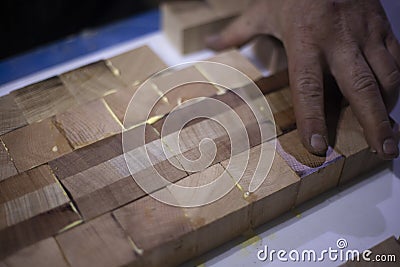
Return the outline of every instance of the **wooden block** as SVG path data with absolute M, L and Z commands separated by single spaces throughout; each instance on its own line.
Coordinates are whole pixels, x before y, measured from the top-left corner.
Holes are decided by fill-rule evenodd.
M 147 46 L 143 46 L 138 48 L 119 55 L 114 57 L 107 60 L 107 64 L 111 67 L 118 76 L 126 85 L 131 86 L 137 86 L 148 78 L 152 75 L 162 70 L 168 66 Z
M 74 175 L 85 170 L 123 154 L 122 141 L 122 134 L 117 134 L 76 150 L 48 163 L 58 178 L 61 180 Z M 131 140 L 129 149 L 133 149 L 141 145 L 142 140 L 138 138 L 142 131 L 146 130 L 145 141 L 147 143 L 153 141 L 159 138 L 155 131 L 149 124 L 145 125 L 142 125 L 124 132 L 125 137 Z
M 384 160 L 379 159 L 377 155 L 372 153 L 365 139 L 363 130 L 357 119 L 352 112 L 350 107 L 347 107 L 342 110 L 337 126 L 336 135 L 335 150 L 339 151 L 346 158 L 340 180 L 340 184 L 345 183 L 365 172 L 370 171 L 378 165 L 384 163 Z
M 97 100 L 88 103 L 77 108 L 71 109 L 63 113 L 56 115 L 55 122 L 62 130 L 69 142 L 74 148 L 74 149 L 85 146 L 120 132 L 122 131 L 122 127 L 117 120 L 108 109 L 104 101 L 105 100 Z
M 294 170 L 301 180 L 298 196 L 295 204 L 298 205 L 309 199 L 322 193 L 325 191 L 335 187 L 338 183 L 344 162 L 344 157 L 331 148 L 328 149 L 326 156 L 317 156 L 310 153 L 305 149 L 300 140 L 297 130 L 295 130 L 279 137 L 277 144 L 277 151 L 290 167 Z
M 201 1 L 179 1 L 165 3 L 161 6 L 162 14 L 162 25 L 163 31 L 171 42 L 181 53 L 185 54 L 197 51 L 205 48 L 205 38 L 209 35 L 218 32 L 228 25 L 236 15 L 228 14 L 214 10 L 210 5 Z
M 124 121 L 124 117 L 127 110 L 129 104 L 132 98 L 138 87 L 128 87 L 128 88 L 121 90 L 119 90 L 116 92 L 106 96 L 104 99 L 109 107 L 123 125 Z
M 31 123 L 45 119 L 57 114 L 77 105 L 78 104 L 71 93 L 66 89 L 61 80 L 57 76 L 49 79 L 20 89 L 12 92 L 16 103 L 18 104 L 28 122 Z
M 240 14 L 244 11 L 245 11 L 247 7 L 251 4 L 251 0 L 232 0 L 228 2 L 225 0 L 207 0 L 206 2 L 211 6 L 213 10 L 219 14 L 224 15 L 236 15 Z
M 277 126 L 284 133 L 288 132 L 296 128 L 296 120 L 292 103 L 291 93 L 289 87 L 288 87 L 277 91 L 276 91 L 266 95 L 269 104 L 272 112 L 274 116 L 275 122 Z
M 83 104 L 90 101 L 100 98 L 118 90 L 126 86 L 113 74 L 113 72 L 107 66 L 104 61 L 100 61 L 63 74 L 59 76 L 67 88 L 79 103 Z
M 193 174 L 177 182 L 178 185 L 188 187 L 200 187 L 216 181 L 220 185 L 234 187 L 231 191 L 218 200 L 209 204 L 203 206 L 191 208 L 184 208 L 184 212 L 189 219 L 195 232 L 193 235 L 196 241 L 196 254 L 199 255 L 222 244 L 246 231 L 250 226 L 249 209 L 249 205 L 247 201 L 243 199 L 243 193 L 235 186 L 232 179 L 224 170 L 220 164 L 216 164 L 201 172 Z M 219 194 L 222 187 L 216 186 L 214 190 L 207 193 L 196 191 L 189 195 L 177 196 L 174 190 L 169 187 L 168 188 L 180 203 L 182 197 L 186 200 L 191 198 L 194 200 L 208 200 L 210 195 Z
M 26 125 L 28 123 L 27 122 L 21 111 L 17 105 L 14 100 L 14 97 L 11 95 L 7 95 L 0 97 L 0 135 L 2 135 L 13 130 L 21 127 Z
M 207 61 L 221 63 L 232 67 L 246 75 L 249 78 L 254 81 L 258 80 L 262 77 L 262 73 L 245 57 L 237 50 L 232 49 L 221 53 L 211 58 L 207 59 Z M 244 86 L 248 84 L 248 79 L 244 77 L 237 75 L 235 71 L 233 76 L 230 71 L 227 71 L 225 76 L 220 72 L 213 71 L 213 67 L 202 64 L 201 63 L 198 67 L 201 72 L 211 81 L 227 86 L 231 89 Z
M 6 148 L 0 138 L 0 182 L 5 179 L 9 177 L 17 174 L 17 170 L 13 162 L 10 157 Z
M 38 242 L 34 244 L 22 249 L 10 256 L 5 259 L 4 262 L 8 267 L 31 266 L 34 267 L 54 267 L 52 266 L 69 267 L 68 263 L 66 262 L 62 253 L 59 247 L 54 238 L 51 237 Z
M 235 165 L 229 167 L 229 172 L 235 181 L 239 181 L 238 188 L 241 189 L 244 198 L 251 203 L 250 210 L 250 216 L 252 227 L 257 227 L 275 218 L 291 209 L 295 204 L 296 198 L 300 183 L 300 179 L 286 163 L 277 152 L 270 167 L 266 162 L 259 162 L 262 150 L 268 157 L 272 157 L 274 153 L 274 146 L 270 143 L 264 143 L 263 146 L 259 145 L 250 149 L 248 156 L 246 152 L 237 155 L 221 163 L 227 169 L 230 159 L 233 165 L 236 161 L 248 163 L 242 176 L 242 170 Z M 259 188 L 255 191 L 248 194 L 250 185 L 253 179 L 256 181 L 263 181 Z M 259 171 L 259 174 L 255 171 Z
M 47 165 L 43 165 L 39 167 L 9 178 L 1 182 L 0 191 L 0 209 L 5 210 L 4 217 L 0 218 L 0 229 L 2 229 L 19 223 L 37 215 L 48 211 L 52 209 L 63 205 L 69 202 L 68 198 Z
M 400 241 L 393 236 L 389 238 L 376 245 L 370 249 L 371 254 L 365 254 L 371 261 L 366 261 L 363 257 L 363 255 L 359 255 L 359 261 L 351 260 L 340 266 L 346 267 L 369 266 L 376 266 L 374 267 L 384 266 L 395 267 L 399 265 L 400 253 Z
M 78 226 L 68 231 L 56 236 L 56 239 L 60 246 L 60 247 L 71 266 L 124 266 L 132 263 L 136 260 L 136 256 L 129 242 L 129 239 L 125 236 L 124 232 L 110 214 L 106 214 L 91 221 Z
M 142 255 L 142 266 L 174 266 L 187 260 L 194 256 L 195 252 L 195 244 L 197 241 L 191 234 L 193 230 L 189 221 L 180 207 L 171 206 L 154 199 L 149 195 L 119 209 L 113 213 L 115 217 L 133 241 Z
M 19 172 L 22 172 L 45 163 L 61 156 L 71 151 L 71 148 L 65 138 L 61 134 L 49 118 L 37 123 L 33 123 L 2 136 L 2 139 L 8 149 L 10 155 L 14 161 L 16 167 Z

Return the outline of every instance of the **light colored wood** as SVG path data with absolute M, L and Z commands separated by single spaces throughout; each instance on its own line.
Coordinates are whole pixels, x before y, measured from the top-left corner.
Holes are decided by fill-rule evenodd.
M 275 122 L 278 128 L 284 133 L 288 132 L 296 128 L 296 121 L 293 107 L 292 103 L 291 92 L 289 87 L 267 94 L 266 97 L 270 106 L 272 112 L 274 116 Z
M 119 90 L 116 92 L 106 96 L 104 98 L 107 104 L 122 124 L 124 123 L 124 117 L 127 110 L 129 104 L 132 98 L 138 87 L 128 87 L 128 88 L 121 90 Z
M 107 60 L 107 63 L 124 83 L 129 86 L 137 86 L 148 78 L 152 75 L 162 70 L 168 66 L 160 59 L 156 53 L 151 50 L 148 46 L 143 46 L 138 48 L 116 56 Z
M 16 129 L 26 125 L 28 123 L 27 122 L 21 111 L 15 102 L 13 97 L 11 94 L 0 97 L 0 135 L 2 135 Z
M 29 125 L 6 134 L 2 138 L 3 141 L 8 149 L 10 155 L 14 161 L 16 167 L 19 172 L 23 172 L 24 171 L 48 162 L 65 154 L 71 152 L 71 148 L 66 140 L 49 118 L 37 123 L 33 123 Z
M 135 261 L 136 257 L 134 251 L 129 242 L 129 239 L 125 236 L 124 232 L 110 214 L 106 214 L 89 222 L 78 226 L 55 237 L 68 262 L 73 266 L 124 266 Z
M 272 143 L 264 143 L 263 147 L 259 145 L 250 149 L 248 156 L 246 152 L 237 155 L 221 163 L 227 169 L 230 160 L 237 160 L 241 162 L 248 163 L 244 173 L 234 165 L 229 167 L 229 172 L 235 181 L 239 181 L 238 187 L 242 192 L 242 197 L 251 203 L 250 214 L 250 218 L 252 227 L 256 227 L 276 218 L 283 213 L 288 211 L 294 206 L 299 188 L 300 183 L 300 179 L 286 163 L 279 154 L 274 152 L 274 147 Z M 271 167 L 265 162 L 259 162 L 262 149 L 270 158 L 275 154 Z M 263 181 L 259 188 L 255 191 L 249 194 L 249 187 L 253 179 Z M 261 171 L 260 175 L 256 177 L 256 170 Z
M 191 224 L 181 208 L 168 205 L 152 198 L 149 195 L 119 209 L 113 213 L 115 217 L 134 242 L 138 249 L 142 254 L 142 266 L 174 266 L 194 256 L 195 252 L 195 244 L 198 241 L 190 235 L 193 231 Z
M 124 83 L 115 75 L 113 73 L 103 60 L 63 74 L 58 77 L 62 80 L 66 87 L 80 104 L 84 104 L 89 101 L 95 100 L 118 90 L 125 87 Z
M 218 32 L 228 25 L 236 15 L 220 13 L 215 10 L 209 5 L 201 1 L 178 1 L 176 2 L 169 2 L 162 4 L 161 8 L 162 12 L 162 25 L 163 31 L 171 42 L 181 53 L 185 54 L 197 51 L 205 48 L 205 38 L 209 35 Z
M 309 199 L 337 186 L 344 163 L 344 157 L 334 150 L 332 148 L 328 149 L 326 156 L 316 156 L 307 151 L 300 141 L 297 130 L 295 130 L 279 137 L 277 144 L 277 151 L 290 167 L 294 170 L 301 180 L 298 196 L 295 204 L 298 205 Z
M 81 106 L 56 115 L 55 122 L 60 129 L 62 130 L 69 142 L 75 149 L 81 147 L 85 146 L 105 138 L 106 137 L 122 132 L 122 127 L 113 115 L 108 109 L 103 99 L 99 100 L 93 101 Z
M 365 172 L 371 170 L 380 164 L 384 163 L 384 161 L 379 159 L 377 155 L 372 153 L 365 139 L 363 130 L 357 119 L 352 112 L 350 107 L 347 107 L 342 110 L 338 123 L 336 133 L 335 149 L 345 156 L 345 160 L 343 169 L 340 180 L 340 184 L 345 183 Z
M 246 10 L 246 9 L 252 1 L 253 0 L 231 0 L 227 2 L 226 0 L 207 0 L 206 2 L 210 5 L 215 12 L 223 16 L 230 15 L 236 15 L 240 14 Z
M 18 104 L 28 122 L 31 123 L 45 119 L 57 114 L 77 105 L 78 103 L 71 93 L 66 89 L 61 80 L 57 77 L 54 77 L 47 80 L 31 85 L 12 92 L 16 103 Z
M 63 205 L 69 202 L 69 199 L 66 195 L 61 187 L 57 182 L 47 165 L 43 165 L 39 167 L 9 178 L 0 183 L 0 207 L 6 212 L 0 222 L 0 229 L 8 227 L 29 219 L 39 214 L 44 213 L 50 210 Z
M 12 160 L 9 155 L 7 150 L 4 144 L 0 138 L 0 182 L 5 179 L 9 177 L 17 174 L 17 170 Z
M 221 63 L 229 66 L 241 72 L 247 76 L 252 80 L 255 81 L 261 78 L 262 74 L 246 57 L 241 54 L 238 50 L 233 49 L 218 54 L 208 59 L 206 61 Z M 212 67 L 207 67 L 207 65 L 199 65 L 198 67 L 205 77 L 206 77 L 211 81 L 224 81 L 224 85 L 229 87 L 231 89 L 247 85 L 249 82 L 247 78 L 238 75 L 232 76 L 231 72 L 227 72 L 228 76 L 223 76 L 223 72 L 215 72 Z
M 6 258 L 3 262 L 9 267 L 21 267 L 25 266 L 40 267 L 55 267 L 53 266 L 68 267 L 69 265 L 65 260 L 63 255 L 58 246 L 54 238 L 50 237 L 20 250 L 12 255 Z

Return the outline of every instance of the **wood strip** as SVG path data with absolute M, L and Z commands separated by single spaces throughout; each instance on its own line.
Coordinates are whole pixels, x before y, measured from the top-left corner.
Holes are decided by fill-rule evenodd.
M 264 143 L 263 146 L 258 146 L 251 148 L 248 155 L 244 152 L 233 157 L 221 163 L 226 170 L 230 160 L 233 162 L 238 161 L 248 163 L 246 169 L 242 175 L 241 170 L 234 165 L 229 167 L 229 172 L 235 181 L 239 181 L 239 189 L 244 193 L 242 197 L 251 203 L 250 214 L 251 223 L 252 227 L 257 227 L 275 218 L 291 209 L 295 204 L 296 198 L 300 183 L 300 179 L 286 163 L 279 154 L 275 153 L 273 144 L 268 143 Z M 249 189 L 250 184 L 253 179 L 263 181 L 259 188 L 250 194 L 246 193 Z M 260 161 L 261 150 L 269 156 L 274 158 L 271 166 Z M 261 171 L 259 176 L 255 176 L 257 171 Z
M 69 202 L 69 199 L 52 174 L 48 166 L 44 165 L 39 167 L 18 175 L 12 177 L 0 183 L 0 204 L 5 212 L 5 216 L 1 218 L 0 229 L 8 227 L 29 219 L 35 216 L 63 205 Z
M 122 141 L 122 134 L 117 134 L 76 150 L 50 162 L 49 164 L 57 177 L 61 180 L 74 175 L 85 170 L 123 154 Z M 141 134 L 142 131 L 146 131 L 145 140 L 146 143 L 153 141 L 159 138 L 155 131 L 150 125 L 146 124 L 124 132 L 125 138 L 130 140 L 128 150 L 133 149 L 141 145 L 142 140 L 138 138 Z
M 121 90 L 119 90 L 116 92 L 106 96 L 104 98 L 107 104 L 122 124 L 124 123 L 124 117 L 127 110 L 129 104 L 134 94 L 138 88 L 139 87 L 131 87 Z
M 49 79 L 20 89 L 12 92 L 16 103 L 18 104 L 28 122 L 31 123 L 45 119 L 57 114 L 77 105 L 78 104 L 70 92 L 66 89 L 61 80 L 57 76 Z
M 69 265 L 65 260 L 62 253 L 59 248 L 54 238 L 51 237 L 38 242 L 34 244 L 20 250 L 14 254 L 8 257 L 3 262 L 9 267 L 29 266 L 36 267 L 55 267 L 53 266 L 68 267 Z
M 0 135 L 2 135 L 16 129 L 26 125 L 28 123 L 27 122 L 22 112 L 17 105 L 14 100 L 14 97 L 11 95 L 6 95 L 1 97 L 0 98 Z
M 118 90 L 125 87 L 125 86 L 113 73 L 107 66 L 104 61 L 99 61 L 71 71 L 60 75 L 60 78 L 70 92 L 81 105 L 85 103 L 102 97 Z
M 285 133 L 295 129 L 296 127 L 296 120 L 292 103 L 291 92 L 289 87 L 267 94 L 266 96 L 272 112 L 274 116 L 275 122 L 282 132 Z
M 340 180 L 340 184 L 344 184 L 352 179 L 357 177 L 361 174 L 371 170 L 377 166 L 384 163 L 377 155 L 372 153 L 365 139 L 363 130 L 357 119 L 352 112 L 350 107 L 347 107 L 342 110 L 338 123 L 336 133 L 335 149 L 345 156 L 345 160 Z
M 104 100 L 97 100 L 88 103 L 77 108 L 72 109 L 60 114 L 56 115 L 55 120 L 56 125 L 62 130 L 71 145 L 76 149 L 90 144 L 115 134 L 119 133 L 123 130 L 120 125 L 106 107 Z
M 74 210 L 70 204 L 66 204 L 64 205 L 40 214 L 30 219 L 0 230 L 0 261 L 19 250 L 30 245 L 34 244 L 39 241 L 55 235 L 59 231 L 73 223 L 75 223 L 80 220 L 80 216 Z
M 13 159 L 16 167 L 19 172 L 22 172 L 37 166 L 41 165 L 72 151 L 66 139 L 61 134 L 52 122 L 50 118 L 43 121 L 31 124 L 2 136 L 2 139 L 8 149 L 10 155 Z
M 131 86 L 136 86 L 143 82 L 149 77 L 155 73 L 162 70 L 168 66 L 147 46 L 143 46 L 138 48 L 116 56 L 112 58 L 108 59 L 107 63 L 114 69 L 118 76 L 126 85 Z M 147 62 L 144 64 L 142 63 Z
M 4 180 L 9 177 L 17 174 L 17 170 L 12 160 L 9 155 L 7 150 L 4 144 L 0 138 L 0 183 L 3 179 Z
M 193 231 L 188 219 L 181 208 L 168 205 L 156 200 L 149 196 L 147 196 L 119 209 L 113 213 L 115 217 L 137 246 L 142 255 L 142 266 L 174 266 L 194 256 L 196 240 L 189 235 Z
M 326 156 L 317 156 L 310 153 L 305 149 L 300 140 L 297 130 L 293 131 L 283 135 L 278 138 L 277 151 L 290 167 L 294 170 L 301 181 L 298 196 L 296 202 L 297 205 L 336 186 L 339 180 L 340 174 L 342 170 L 344 162 L 344 157 L 331 148 L 329 148 Z
M 133 249 L 123 231 L 109 213 L 89 222 L 78 226 L 71 230 L 56 236 L 56 240 L 60 245 L 61 249 L 69 263 L 73 266 L 124 266 L 128 264 L 132 264 L 136 259 Z

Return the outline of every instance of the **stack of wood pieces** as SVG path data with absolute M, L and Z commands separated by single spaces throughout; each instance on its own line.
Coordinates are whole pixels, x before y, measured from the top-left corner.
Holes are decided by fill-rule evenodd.
M 235 50 L 227 51 L 209 60 L 228 64 L 244 73 L 262 87 L 276 121 L 278 151 L 266 180 L 254 193 L 247 195 L 245 191 L 257 166 L 256 161 L 261 149 L 272 149 L 259 144 L 272 142 L 270 138 L 261 139 L 253 118 L 244 104 L 230 91 L 225 91 L 210 84 L 182 86 L 170 92 L 154 107 L 151 116 L 158 119 L 145 121 L 139 108 L 130 128 L 123 126 L 124 113 L 132 96 L 143 81 L 166 66 L 148 47 L 141 47 L 118 56 L 82 67 L 61 75 L 17 90 L 0 98 L 0 266 L 162 266 L 173 266 L 197 256 L 237 236 L 274 218 L 309 199 L 355 177 L 380 163 L 369 150 L 360 126 L 349 108 L 344 109 L 338 122 L 336 143 L 323 158 L 307 153 L 301 144 L 297 133 L 286 72 L 261 80 L 261 72 Z M 145 179 L 151 174 L 150 167 L 141 165 L 129 170 L 126 165 L 122 143 L 122 133 L 134 141 L 128 149 L 141 149 L 142 143 L 136 138 L 145 130 L 145 147 L 150 148 L 155 159 L 154 168 L 171 182 L 186 186 L 192 186 L 210 182 L 223 173 L 230 159 L 244 157 L 241 153 L 230 155 L 230 139 L 220 125 L 208 119 L 198 119 L 191 122 L 181 131 L 182 155 L 165 156 L 161 148 L 160 133 L 167 114 L 184 101 L 199 96 L 207 96 L 224 102 L 236 111 L 245 123 L 250 139 L 250 161 L 239 183 L 232 182 L 233 189 L 218 201 L 197 208 L 183 208 L 168 205 L 151 198 L 134 180 Z M 198 143 L 205 138 L 211 138 L 216 144 L 217 154 L 209 168 L 195 172 L 175 167 L 172 162 L 179 162 L 182 156 L 193 158 L 199 157 Z M 148 90 L 149 96 L 157 94 L 173 80 L 207 79 L 212 73 L 201 72 L 195 65 L 154 79 Z M 201 101 L 185 108 L 183 114 L 195 113 Z M 152 185 L 155 191 L 169 190 L 162 185 Z M 271 121 L 265 120 L 261 124 L 270 125 Z M 149 99 L 142 99 L 145 106 Z

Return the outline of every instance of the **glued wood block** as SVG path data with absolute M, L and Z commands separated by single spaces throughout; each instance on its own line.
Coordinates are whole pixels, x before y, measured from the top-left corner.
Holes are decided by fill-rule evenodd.
M 50 210 L 63 205 L 69 202 L 69 199 L 46 164 L 39 167 L 9 178 L 0 183 L 0 207 L 4 212 L 3 216 L 0 220 L 0 230 L 29 219 L 39 214 L 44 213 Z
M 259 145 L 250 149 L 249 156 L 244 152 L 235 156 L 230 160 L 237 160 L 241 162 L 247 162 L 248 164 L 242 175 L 240 168 L 234 165 L 229 167 L 229 172 L 234 179 L 239 182 L 238 187 L 243 193 L 243 198 L 250 202 L 250 218 L 252 227 L 257 227 L 275 218 L 294 207 L 300 183 L 300 179 L 286 163 L 277 152 L 275 155 L 271 167 L 260 161 L 261 150 L 269 156 L 273 156 L 274 152 L 274 146 L 270 143 L 263 143 L 263 146 Z M 255 191 L 247 195 L 252 179 L 255 181 L 263 181 L 259 188 Z M 227 169 L 230 159 L 220 163 Z M 256 175 L 257 171 L 261 171 L 259 175 Z
M 350 260 L 344 264 L 339 266 L 346 267 L 355 267 L 372 266 L 376 267 L 383 266 L 395 267 L 399 266 L 400 252 L 400 241 L 393 236 L 389 238 L 376 245 L 370 249 L 368 249 L 372 252 L 368 256 L 366 252 L 365 255 L 371 260 L 369 261 L 365 260 L 361 254 L 358 261 L 354 260 Z M 375 261 L 375 259 L 380 259 L 380 262 Z M 382 260 L 385 258 L 385 261 Z
M 158 56 L 155 52 L 154 52 L 147 46 L 143 46 L 138 48 L 116 56 L 107 60 L 107 63 L 124 83 L 129 86 L 137 86 L 148 78 L 152 75 L 166 68 L 167 66 Z
M 371 170 L 384 162 L 375 154 L 371 152 L 369 146 L 366 141 L 364 135 L 363 130 L 357 119 L 352 112 L 350 107 L 346 107 L 341 112 L 336 132 L 335 150 L 336 150 L 345 156 L 345 160 L 343 169 L 340 180 L 340 184 L 345 183 L 365 172 Z
M 194 256 L 195 252 L 195 243 L 198 241 L 190 235 L 193 231 L 191 225 L 182 208 L 169 205 L 154 199 L 150 195 L 138 200 L 115 211 L 113 214 L 119 223 L 130 237 L 142 255 L 142 264 L 138 266 L 174 266 L 187 260 Z
M 237 50 L 233 49 L 218 54 L 211 58 L 207 59 L 207 61 L 221 63 L 229 66 L 241 72 L 250 78 L 250 80 L 256 81 L 262 77 L 262 73 L 244 56 Z M 224 84 L 231 89 L 247 85 L 249 82 L 249 80 L 236 74 L 233 78 L 230 74 L 232 72 L 227 72 L 228 76 L 224 77 L 222 73 L 218 72 L 213 72 L 211 68 L 209 70 L 201 66 L 200 64 L 199 69 L 210 81 L 224 81 Z
M 61 180 L 79 173 L 99 164 L 123 154 L 122 141 L 122 134 L 117 134 L 76 150 L 48 163 L 58 178 Z M 150 125 L 145 124 L 124 132 L 125 137 L 130 139 L 130 149 L 140 146 L 142 141 L 138 137 L 142 131 L 145 131 L 145 142 L 147 143 L 158 139 L 158 135 Z
M 57 114 L 77 105 L 78 103 L 71 93 L 66 89 L 61 80 L 57 77 L 54 77 L 47 80 L 22 88 L 11 93 L 14 97 L 15 101 L 19 106 L 28 122 L 31 123 L 45 119 Z
M 55 267 L 53 266 L 68 267 L 69 265 L 65 260 L 63 255 L 59 247 L 54 238 L 50 237 L 20 250 L 12 255 L 8 257 L 3 261 L 6 267 L 12 267 L 29 266 L 36 267 Z
M 0 135 L 2 135 L 16 129 L 21 127 L 27 125 L 27 122 L 22 112 L 19 108 L 17 104 L 16 104 L 13 96 L 11 94 L 0 97 Z
M 191 208 L 184 208 L 184 212 L 189 219 L 195 232 L 192 237 L 196 240 L 196 254 L 199 255 L 241 234 L 250 228 L 249 211 L 249 203 L 243 197 L 243 193 L 235 186 L 232 178 L 228 175 L 220 164 L 216 164 L 203 171 L 191 175 L 177 182 L 178 185 L 188 187 L 199 187 L 214 182 L 219 182 L 214 192 L 207 193 L 220 193 L 220 188 L 228 188 L 224 186 L 234 187 L 228 193 L 218 200 L 209 204 L 203 206 Z M 192 195 L 184 195 L 185 201 L 189 198 L 201 200 L 202 199 L 208 199 L 209 195 L 205 195 L 199 191 L 195 191 Z M 175 197 L 174 192 L 169 186 L 168 188 Z M 177 196 L 177 203 L 181 202 Z
M 136 256 L 130 243 L 122 228 L 118 224 L 112 217 L 111 214 L 106 214 L 93 220 L 80 225 L 55 237 L 65 257 L 71 266 L 124 266 L 135 261 L 136 260 Z
M 296 120 L 292 103 L 291 93 L 289 87 L 267 94 L 266 97 L 270 106 L 272 112 L 274 116 L 275 122 L 278 128 L 284 133 L 288 132 L 296 128 Z
M 127 110 L 129 104 L 134 94 L 138 88 L 139 87 L 128 87 L 128 88 L 120 90 L 105 97 L 104 98 L 107 104 L 122 124 L 124 123 L 124 117 Z
M 5 179 L 18 173 L 16 168 L 8 153 L 8 152 L 0 138 L 0 182 Z
M 211 34 L 218 32 L 228 25 L 237 14 L 226 14 L 219 10 L 215 10 L 208 4 L 202 1 L 176 1 L 162 4 L 161 8 L 162 14 L 162 28 L 167 37 L 174 46 L 183 54 L 194 52 L 205 48 L 205 38 Z
M 103 97 L 124 87 L 124 83 L 118 79 L 109 68 L 104 61 L 100 61 L 63 74 L 59 76 L 62 81 L 70 92 L 80 104 L 84 104 L 87 102 Z
M 344 163 L 344 157 L 329 146 L 326 156 L 317 156 L 308 152 L 301 142 L 297 130 L 295 130 L 278 137 L 277 147 L 277 151 L 286 162 L 295 172 L 301 181 L 298 196 L 295 204 L 298 205 L 309 199 L 337 186 Z
M 22 172 L 37 166 L 41 165 L 72 151 L 67 141 L 52 122 L 50 118 L 40 122 L 34 123 L 6 134 L 1 138 L 8 149 L 9 154 L 14 161 L 16 167 L 19 172 Z
M 55 123 L 62 130 L 69 142 L 73 147 L 75 149 L 85 146 L 110 136 L 122 132 L 122 127 L 117 120 L 109 110 L 103 99 L 90 102 L 77 108 L 71 109 L 55 116 Z

